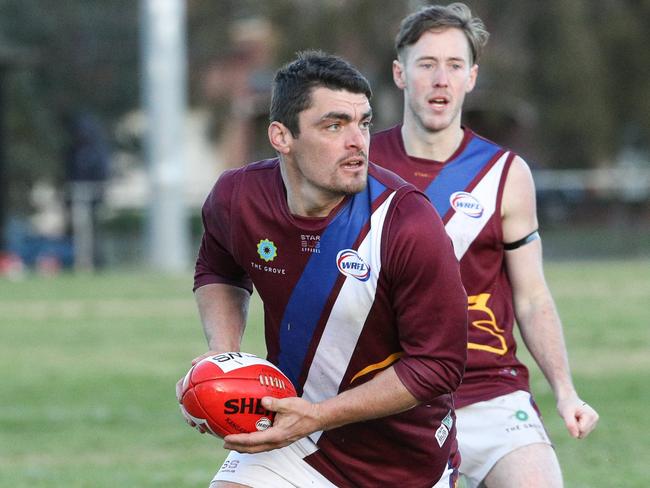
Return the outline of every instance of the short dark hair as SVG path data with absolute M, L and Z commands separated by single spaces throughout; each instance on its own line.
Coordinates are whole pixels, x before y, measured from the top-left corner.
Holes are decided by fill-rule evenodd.
M 489 35 L 482 20 L 477 17 L 473 17 L 470 8 L 463 3 L 457 2 L 447 6 L 435 5 L 422 8 L 403 19 L 400 29 L 395 41 L 395 46 L 398 56 L 402 55 L 405 48 L 416 43 L 425 32 L 432 30 L 451 28 L 459 28 L 465 35 L 469 44 L 472 57 L 469 61 L 473 64 L 478 62 L 483 48 L 488 41 Z
M 353 66 L 342 58 L 319 51 L 304 51 L 297 53 L 296 59 L 278 70 L 274 78 L 270 111 L 270 121 L 280 122 L 290 130 L 293 136 L 297 137 L 300 132 L 298 114 L 311 106 L 311 93 L 314 88 L 323 87 L 335 90 L 346 90 L 350 92 L 364 94 L 370 100 L 372 96 L 371 88 L 367 79 Z

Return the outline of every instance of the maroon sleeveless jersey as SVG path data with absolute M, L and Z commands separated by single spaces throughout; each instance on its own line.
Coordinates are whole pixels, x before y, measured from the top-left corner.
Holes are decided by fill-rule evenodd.
M 462 384 L 454 395 L 457 408 L 519 390 L 530 391 L 528 369 L 516 358 L 516 344 L 513 333 L 514 323 L 514 311 L 511 285 L 506 271 L 500 210 L 504 185 L 514 154 L 466 129 L 461 145 L 447 161 L 441 162 L 407 156 L 401 134 L 401 125 L 375 134 L 371 139 L 370 160 L 394 172 L 420 189 L 428 196 L 442 218 L 447 232 L 453 241 L 455 253 L 460 263 L 462 280 L 468 295 L 468 360 Z

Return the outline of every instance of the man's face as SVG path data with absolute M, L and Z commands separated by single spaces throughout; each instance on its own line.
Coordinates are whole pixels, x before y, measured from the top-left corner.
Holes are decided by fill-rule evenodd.
M 367 181 L 368 162 L 367 158 L 370 135 L 371 109 L 368 98 L 363 94 L 318 87 L 313 90 L 311 96 L 311 106 L 299 114 L 300 136 L 290 138 L 289 169 L 293 174 L 294 181 L 303 193 L 318 198 L 337 197 L 360 192 L 365 188 Z
M 456 28 L 448 28 L 443 30 L 425 32 L 416 43 L 406 48 L 401 59 L 393 63 L 393 72 L 395 84 L 405 92 L 405 118 L 427 132 L 439 132 L 451 126 L 460 127 L 461 111 L 465 96 L 474 87 L 479 66 L 470 64 L 471 54 L 469 43 L 462 31 Z

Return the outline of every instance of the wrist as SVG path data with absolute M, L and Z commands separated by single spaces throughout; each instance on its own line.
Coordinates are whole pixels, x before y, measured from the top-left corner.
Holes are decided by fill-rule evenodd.
M 558 403 L 565 401 L 573 400 L 578 399 L 578 394 L 573 385 L 570 384 L 555 388 L 554 391 L 555 397 Z

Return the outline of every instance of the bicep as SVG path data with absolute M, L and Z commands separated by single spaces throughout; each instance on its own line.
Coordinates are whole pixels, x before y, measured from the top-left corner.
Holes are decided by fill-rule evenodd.
M 527 165 L 521 158 L 517 157 L 513 162 L 506 181 L 502 204 L 502 219 L 503 239 L 504 243 L 510 243 L 518 241 L 537 230 L 538 224 L 536 209 L 535 188 L 531 172 Z M 509 279 L 511 283 L 517 316 L 520 317 L 534 301 L 548 292 L 543 272 L 541 239 L 536 239 L 515 249 L 505 251 L 505 259 Z
M 508 173 L 504 189 L 501 212 L 502 220 L 503 242 L 508 243 L 515 242 L 525 237 L 538 228 L 536 205 L 535 185 L 529 167 L 521 158 L 515 157 Z

